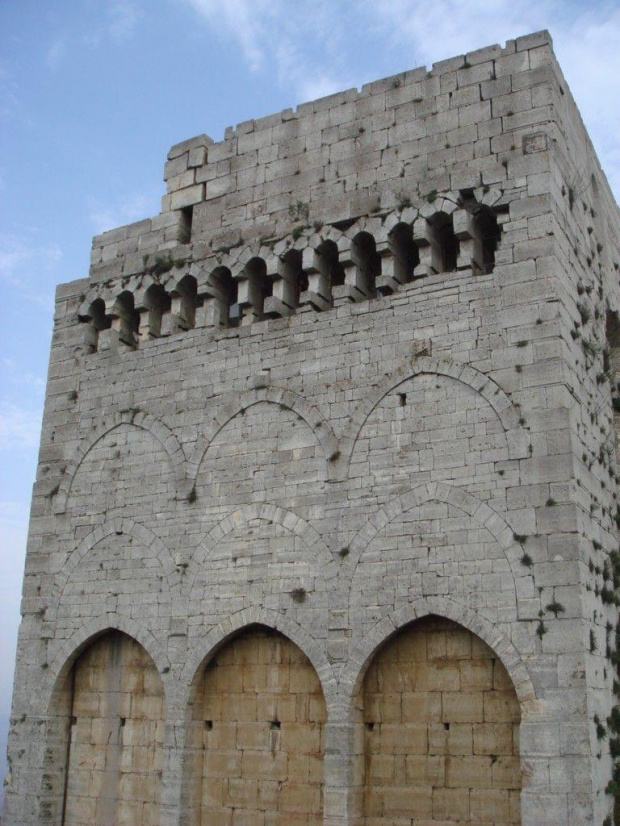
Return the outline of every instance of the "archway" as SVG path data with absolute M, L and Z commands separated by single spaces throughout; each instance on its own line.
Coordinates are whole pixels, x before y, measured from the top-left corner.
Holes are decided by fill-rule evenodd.
M 156 826 L 160 817 L 159 807 L 163 759 L 164 717 L 164 687 L 153 660 L 138 642 L 121 632 L 114 630 L 106 633 L 87 646 L 74 662 L 60 697 L 58 713 L 66 715 L 68 733 L 65 786 L 62 813 L 62 826 L 89 826 L 93 823 L 105 826 L 129 822 L 138 826 Z
M 363 727 L 364 776 L 361 824 L 389 826 L 421 822 L 428 826 L 442 826 L 446 823 L 498 826 L 521 823 L 520 818 L 519 703 L 510 677 L 496 654 L 480 639 L 459 624 L 433 615 L 406 625 L 377 650 L 366 673 L 358 697 L 360 723 Z
M 218 649 L 199 673 L 196 682 L 188 737 L 190 774 L 189 797 L 190 822 L 199 826 L 215 823 L 298 823 L 307 826 L 321 826 L 323 822 L 323 765 L 326 706 L 318 676 L 306 655 L 285 636 L 264 626 L 254 625 L 244 629 Z

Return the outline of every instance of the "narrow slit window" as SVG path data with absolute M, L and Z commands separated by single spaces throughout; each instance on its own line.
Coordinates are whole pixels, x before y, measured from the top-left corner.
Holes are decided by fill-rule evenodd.
M 187 206 L 180 211 L 179 231 L 178 238 L 179 243 L 184 244 L 190 243 L 192 236 L 193 212 L 193 206 Z

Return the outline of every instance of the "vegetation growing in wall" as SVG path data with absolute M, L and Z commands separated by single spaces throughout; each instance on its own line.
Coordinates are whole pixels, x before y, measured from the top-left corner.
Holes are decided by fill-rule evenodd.
M 288 211 L 289 216 L 292 221 L 302 221 L 307 222 L 309 217 L 310 209 L 308 204 L 300 200 L 298 200 L 289 206 Z

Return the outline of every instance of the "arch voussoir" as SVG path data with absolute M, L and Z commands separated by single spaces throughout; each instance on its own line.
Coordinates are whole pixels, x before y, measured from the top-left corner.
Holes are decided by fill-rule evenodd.
M 53 512 L 57 515 L 66 511 L 72 484 L 81 465 L 88 454 L 100 440 L 123 424 L 127 424 L 149 432 L 160 444 L 167 455 L 176 480 L 177 496 L 181 494 L 186 476 L 186 459 L 185 454 L 178 440 L 171 430 L 162 422 L 149 414 L 142 411 L 125 410 L 117 413 L 110 420 L 101 424 L 93 434 L 79 444 L 68 464 L 53 503 Z
M 337 451 L 338 442 L 329 423 L 316 407 L 307 402 L 303 397 L 289 390 L 272 386 L 266 386 L 245 391 L 227 402 L 215 412 L 210 422 L 206 425 L 198 439 L 188 464 L 188 474 L 192 483 L 195 484 L 200 467 L 210 445 L 222 429 L 238 415 L 254 405 L 265 402 L 287 408 L 303 419 L 315 435 L 323 451 L 327 464 L 328 474 L 331 474 L 331 459 Z
M 363 633 L 353 645 L 349 658 L 339 682 L 339 691 L 342 701 L 351 707 L 370 663 L 378 649 L 397 632 L 411 623 L 426 616 L 435 616 L 451 620 L 477 636 L 497 655 L 508 672 L 521 705 L 527 709 L 538 699 L 533 682 L 520 654 L 510 640 L 492 623 L 473 610 L 451 598 L 438 596 L 420 598 L 396 609 Z

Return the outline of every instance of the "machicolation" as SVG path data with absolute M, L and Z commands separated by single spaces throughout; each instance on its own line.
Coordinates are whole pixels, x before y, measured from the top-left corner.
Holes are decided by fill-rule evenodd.
M 171 148 L 165 168 L 166 191 L 160 215 L 95 237 L 89 277 L 59 285 L 38 468 L 33 494 L 9 749 L 6 826 L 555 826 L 611 826 L 620 822 L 619 436 L 620 432 L 620 214 L 553 53 L 549 33 L 538 32 L 229 128 L 219 143 L 202 134 Z
M 163 255 L 143 256 L 144 271 L 122 277 L 121 283 L 103 284 L 90 290 L 79 309 L 79 319 L 87 325 L 85 343 L 91 350 L 108 349 L 112 344 L 134 350 L 145 340 L 178 333 L 195 327 L 230 328 L 266 319 L 285 317 L 305 308 L 321 311 L 394 293 L 398 288 L 424 276 L 466 269 L 474 275 L 492 272 L 500 237 L 502 217 L 508 217 L 501 190 L 488 188 L 430 195 L 419 209 L 409 205 L 385 213 L 379 208 L 369 217 L 310 228 L 308 224 L 296 224 L 288 236 L 258 239 L 252 244 L 246 244 L 241 237 L 232 246 L 198 251 L 204 258 L 193 260 L 190 247 L 177 259 Z M 191 242 L 186 231 L 186 211 L 179 212 L 178 238 Z M 120 243 L 117 255 L 124 254 Z

